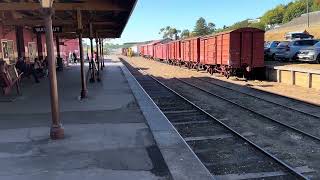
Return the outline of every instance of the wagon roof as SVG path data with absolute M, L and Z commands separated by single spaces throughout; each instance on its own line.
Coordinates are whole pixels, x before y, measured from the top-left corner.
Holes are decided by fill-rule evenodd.
M 202 37 L 199 36 L 195 37 L 192 37 L 180 40 L 183 41 L 181 42 L 190 40 L 200 38 Z
M 226 31 L 225 31 L 215 34 L 209 36 L 212 36 L 224 34 L 226 34 L 234 32 L 249 32 L 247 31 L 252 32 L 264 32 L 266 31 L 257 28 L 245 27 L 246 28 L 242 28 Z

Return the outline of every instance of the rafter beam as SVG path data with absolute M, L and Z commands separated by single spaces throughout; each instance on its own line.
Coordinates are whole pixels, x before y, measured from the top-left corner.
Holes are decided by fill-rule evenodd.
M 39 25 L 43 24 L 43 20 L 39 20 L 25 19 L 8 19 L 1 21 L 3 24 L 4 25 L 9 25 L 7 26 L 14 25 L 31 25 L 29 26 Z M 60 20 L 53 20 L 53 24 L 56 25 L 76 25 L 77 23 L 77 21 L 73 20 L 62 20 L 58 19 Z M 118 24 L 114 22 L 92 22 L 93 25 L 101 26 L 99 25 L 106 26 L 118 26 Z
M 82 3 L 55 3 L 54 2 L 53 7 L 56 11 L 75 10 L 79 9 L 82 10 L 103 11 L 128 11 L 128 9 L 122 7 L 116 4 L 115 4 L 108 2 L 100 3 L 94 2 L 90 3 L 88 2 L 84 2 Z M 33 11 L 41 9 L 41 7 L 40 3 L 26 2 L 12 2 L 8 3 L 0 3 L 0 11 L 8 11 L 15 10 L 17 11 L 22 10 Z

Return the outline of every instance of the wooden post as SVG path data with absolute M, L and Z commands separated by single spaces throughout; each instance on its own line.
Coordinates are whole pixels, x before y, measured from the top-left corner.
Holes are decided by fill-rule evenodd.
M 52 22 L 52 18 L 53 10 L 51 9 L 45 9 L 44 12 L 44 16 L 45 14 L 44 20 L 46 32 L 46 33 L 47 55 L 49 75 L 50 89 L 51 105 L 52 117 L 52 124 L 50 132 L 50 137 L 55 140 L 64 138 L 64 130 L 60 122 L 59 102 L 58 95 L 57 81 L 56 70 L 56 66 L 54 54 L 54 42 L 53 37 Z
M 96 37 L 96 56 L 97 70 L 98 68 L 97 73 L 97 81 L 100 82 L 101 81 L 100 74 L 100 61 L 99 57 L 100 59 L 99 54 L 99 44 L 97 36 Z
M 18 57 L 25 57 L 25 51 L 24 42 L 24 38 L 23 27 L 21 26 L 17 26 L 16 29 L 16 33 L 17 45 Z
M 42 40 L 41 33 L 37 33 L 37 44 L 38 58 L 39 60 L 43 59 L 43 51 Z
M 91 70 L 91 75 L 90 82 L 93 83 L 95 82 L 95 72 L 96 74 L 95 70 L 95 66 L 94 62 L 95 64 L 94 56 L 93 43 L 93 39 L 94 38 L 90 37 L 91 51 L 91 59 L 90 61 L 92 69 Z
M 56 48 L 57 54 L 57 58 L 61 58 L 60 53 L 60 46 L 59 37 L 60 36 L 56 35 Z
M 291 78 L 292 82 L 291 81 L 292 85 L 295 85 L 296 84 L 295 79 L 296 79 L 295 76 L 295 71 L 293 70 L 291 70 L 291 76 L 292 80 Z
M 90 82 L 93 83 L 95 82 L 95 74 L 96 76 L 95 67 L 94 55 L 93 44 L 93 32 L 92 23 L 90 23 L 89 32 L 90 30 L 90 37 L 91 53 L 91 61 L 90 59 L 91 67 L 92 67 L 91 70 L 91 75 Z
M 78 28 L 79 46 L 80 54 L 80 62 L 81 80 L 81 99 L 83 99 L 87 97 L 87 89 L 85 76 L 84 67 L 84 55 L 83 51 L 82 36 L 82 20 L 81 11 L 79 10 L 77 10 L 77 14 Z
M 104 52 L 104 43 L 102 38 L 102 52 Z M 103 67 L 105 67 L 105 60 L 103 60 Z M 104 53 L 101 54 L 104 55 Z
M 104 59 L 102 49 L 102 45 L 101 41 L 102 43 L 101 38 L 99 38 L 99 42 L 100 54 L 100 58 L 101 56 L 100 61 L 100 67 L 102 71 L 103 69 L 103 63 Z

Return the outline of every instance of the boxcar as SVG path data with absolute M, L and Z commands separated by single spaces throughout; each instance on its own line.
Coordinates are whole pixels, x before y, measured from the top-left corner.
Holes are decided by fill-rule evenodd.
M 157 43 L 159 44 L 155 44 L 154 47 L 154 59 L 156 59 L 164 61 L 168 60 L 168 49 L 169 45 L 167 44 Z
M 168 59 L 169 63 L 174 65 L 178 65 L 182 62 L 180 62 L 181 58 L 181 42 L 180 40 L 176 40 L 176 41 L 169 42 L 168 45 Z
M 146 46 L 144 50 L 145 56 L 145 57 L 153 59 L 154 57 L 154 51 L 155 53 L 154 48 L 154 46 L 158 44 L 160 41 L 156 40 L 158 41 L 154 41 L 146 45 L 144 46 Z
M 200 46 L 200 61 L 201 65 L 205 66 L 211 74 L 215 72 L 219 72 L 223 74 L 227 77 L 231 75 L 243 75 L 247 76 L 252 73 L 259 72 L 264 69 L 264 31 L 259 29 L 253 28 L 241 28 L 234 30 L 220 33 L 213 36 L 206 37 L 201 39 Z
M 198 66 L 199 65 L 200 57 L 200 38 L 198 37 L 194 37 L 196 38 L 191 38 L 183 40 L 181 43 L 181 51 L 182 59 L 188 68 L 193 68 Z

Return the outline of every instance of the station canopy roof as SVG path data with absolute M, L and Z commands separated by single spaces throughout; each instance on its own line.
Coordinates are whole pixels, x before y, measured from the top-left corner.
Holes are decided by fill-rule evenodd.
M 54 0 L 53 7 L 54 11 L 53 22 L 53 26 L 58 26 L 62 28 L 62 31 L 59 36 L 66 38 L 77 38 L 78 21 L 79 13 L 81 13 L 83 29 L 83 37 L 88 38 L 90 37 L 90 23 L 92 24 L 92 28 L 94 33 L 94 38 L 97 32 L 99 38 L 119 38 L 121 35 L 136 4 L 137 0 Z M 0 23 L 5 26 L 26 26 L 31 28 L 36 27 L 43 26 L 43 16 L 41 13 L 41 6 L 38 0 L 0 0 Z

